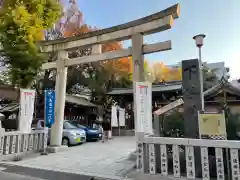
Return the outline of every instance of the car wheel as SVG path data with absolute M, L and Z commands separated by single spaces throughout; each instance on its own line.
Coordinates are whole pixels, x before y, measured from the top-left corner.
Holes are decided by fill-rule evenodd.
M 63 138 L 62 141 L 62 145 L 67 146 L 71 145 L 69 143 L 69 139 L 67 138 Z

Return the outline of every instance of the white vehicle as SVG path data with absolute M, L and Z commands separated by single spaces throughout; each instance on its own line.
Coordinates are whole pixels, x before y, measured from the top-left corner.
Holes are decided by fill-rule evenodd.
M 66 146 L 73 145 L 82 144 L 82 143 L 86 142 L 86 132 L 84 130 L 80 129 L 72 124 L 66 121 L 64 121 L 63 124 L 63 130 L 62 141 L 62 145 L 68 145 Z M 37 124 L 38 127 L 35 129 L 43 128 L 44 126 L 44 120 L 39 120 Z M 48 142 L 50 142 L 51 127 L 50 129 L 49 127 Z M 42 127 L 39 127 L 40 126 Z

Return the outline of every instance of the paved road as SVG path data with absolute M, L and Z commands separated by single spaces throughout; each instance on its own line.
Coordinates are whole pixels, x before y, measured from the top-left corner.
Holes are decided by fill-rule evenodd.
M 136 146 L 134 137 L 119 137 L 121 138 L 116 138 L 105 143 L 98 142 L 94 143 L 87 143 L 82 145 L 69 148 L 66 151 L 53 154 L 49 154 L 48 156 L 40 156 L 33 158 L 27 159 L 17 162 L 6 162 L 12 165 L 16 165 L 15 169 L 8 168 L 9 172 L 26 171 L 25 175 L 34 171 L 33 169 L 29 170 L 30 169 L 26 170 L 26 168 L 31 168 L 37 169 L 39 174 L 39 170 L 45 171 L 42 175 L 47 173 L 46 171 L 52 172 L 59 172 L 63 173 L 68 174 L 68 173 L 77 175 L 81 175 L 85 177 L 100 177 L 110 179 L 121 179 L 125 176 L 127 171 L 133 167 L 134 162 L 127 160 L 130 153 L 134 151 Z M 63 175 L 58 175 L 60 179 Z M 44 176 L 36 176 L 42 178 Z M 20 168 L 25 168 L 24 170 Z
M 17 179 L 22 180 L 26 179 L 33 180 L 80 180 L 96 180 L 94 176 L 89 176 L 77 174 L 73 174 L 61 172 L 57 172 L 49 170 L 45 170 L 30 168 L 27 167 L 15 166 L 16 165 L 5 168 L 6 169 L 2 171 L 0 171 L 0 180 L 2 177 L 1 175 L 3 174 L 3 177 L 7 177 L 9 180 L 13 180 Z
M 111 180 L 113 179 L 95 177 L 90 175 L 88 176 L 84 175 L 67 173 L 63 172 L 58 172 L 49 170 L 45 170 L 32 168 L 18 166 L 14 165 L 4 164 L 2 163 L 0 167 L 0 179 L 7 180 Z
M 14 174 L 1 171 L 0 172 L 0 179 L 3 180 L 43 180 L 45 179 L 36 178 L 22 175 Z

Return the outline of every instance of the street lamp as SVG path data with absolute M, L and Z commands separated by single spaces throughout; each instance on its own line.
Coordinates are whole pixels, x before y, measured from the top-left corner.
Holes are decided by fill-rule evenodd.
M 201 52 L 201 48 L 203 45 L 203 39 L 207 36 L 203 34 L 199 34 L 193 37 L 193 38 L 195 41 L 196 45 L 199 49 L 199 59 L 200 67 L 202 67 L 202 63 Z
M 199 74 L 200 76 L 200 88 L 202 103 L 201 102 L 203 112 L 204 110 L 204 101 L 203 86 L 203 67 L 201 55 L 201 49 L 203 45 L 203 40 L 206 36 L 203 34 L 199 34 L 193 37 L 193 38 L 195 41 L 197 48 L 198 46 L 199 52 L 199 64 L 200 68 L 199 66 L 200 70 Z

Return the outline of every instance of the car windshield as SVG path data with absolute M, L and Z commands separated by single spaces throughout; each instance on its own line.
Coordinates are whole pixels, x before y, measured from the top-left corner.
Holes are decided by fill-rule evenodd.
M 67 121 L 63 123 L 63 128 L 66 129 L 77 129 L 77 127 L 76 126 L 72 124 Z
M 79 128 L 81 128 L 85 129 L 86 127 L 82 125 L 78 124 L 75 125 Z

